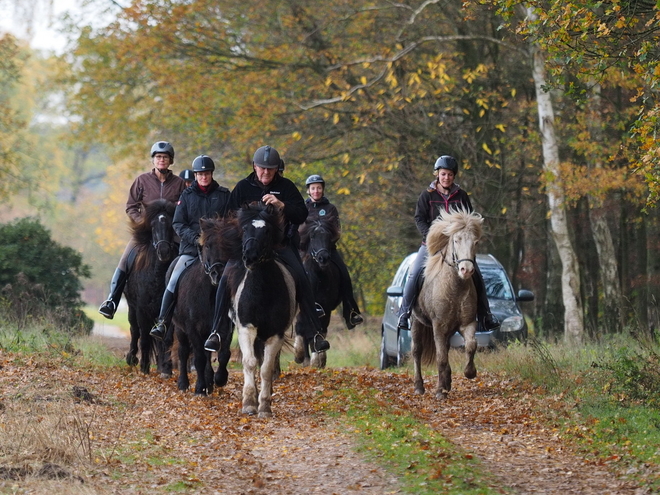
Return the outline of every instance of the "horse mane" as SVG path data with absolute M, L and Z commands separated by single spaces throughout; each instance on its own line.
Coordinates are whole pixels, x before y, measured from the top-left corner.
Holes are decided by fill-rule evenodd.
M 217 239 L 220 258 L 223 262 L 233 259 L 240 259 L 242 251 L 242 230 L 240 226 L 235 212 L 231 211 L 225 218 L 220 218 L 216 217 L 211 219 L 205 218 L 200 219 L 201 235 L 198 243 L 203 246 L 211 239 Z
M 285 219 L 283 213 L 272 205 L 266 205 L 260 201 L 255 201 L 248 204 L 243 204 L 242 208 L 238 211 L 238 219 L 240 226 L 258 219 L 262 220 L 273 226 L 275 231 L 274 246 L 279 247 L 283 245 L 285 237 L 284 227 L 285 225 Z
M 156 256 L 155 252 L 148 249 L 152 242 L 152 233 L 151 226 L 153 221 L 159 214 L 166 214 L 169 218 L 173 218 L 175 209 L 175 204 L 165 199 L 158 199 L 144 204 L 144 210 L 139 222 L 135 222 L 134 220 L 130 219 L 129 229 L 138 249 L 137 255 L 134 263 L 135 269 L 139 270 L 150 264 L 151 256 Z
M 300 251 L 307 251 L 309 243 L 311 232 L 317 229 L 324 229 L 330 232 L 332 245 L 334 245 L 339 241 L 340 235 L 336 215 L 331 214 L 311 220 L 308 219 L 301 227 L 299 232 L 300 234 Z
M 477 238 L 481 238 L 483 218 L 480 214 L 462 209 L 454 209 L 448 212 L 442 211 L 440 214 L 432 223 L 426 238 L 427 249 L 431 257 L 446 248 L 448 242 L 451 236 L 460 231 L 464 230 L 468 230 L 473 232 Z

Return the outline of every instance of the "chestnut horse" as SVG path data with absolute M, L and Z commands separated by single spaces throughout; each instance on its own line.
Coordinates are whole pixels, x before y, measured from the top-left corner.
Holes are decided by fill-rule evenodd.
M 412 314 L 412 354 L 414 362 L 414 392 L 420 394 L 425 392 L 421 369 L 422 364 L 438 364 L 438 386 L 436 394 L 437 399 L 445 399 L 451 389 L 451 369 L 448 358 L 451 337 L 457 329 L 464 337 L 467 360 L 463 375 L 470 379 L 477 376 L 474 360 L 477 344 L 475 334 L 477 327 L 477 294 L 472 278 L 475 267 L 476 246 L 481 237 L 483 218 L 478 214 L 460 211 L 444 212 L 433 222 L 426 239 L 428 254 L 424 270 L 424 281 Z

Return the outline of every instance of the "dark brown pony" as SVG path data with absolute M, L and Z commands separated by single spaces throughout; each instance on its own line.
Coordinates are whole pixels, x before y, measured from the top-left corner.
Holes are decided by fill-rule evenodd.
M 174 241 L 174 231 L 172 226 L 175 204 L 163 199 L 145 205 L 143 217 L 139 223 L 131 222 L 132 237 L 136 245 L 136 254 L 127 281 L 124 292 L 128 306 L 128 317 L 130 325 L 131 339 L 130 347 L 125 360 L 132 367 L 139 363 L 142 373 L 149 373 L 152 358 L 156 356 L 159 373 L 171 376 L 171 365 L 167 365 L 165 358 L 165 350 L 160 342 L 155 344 L 149 333 L 158 316 L 163 292 L 165 288 L 165 277 L 169 264 L 178 252 L 178 246 Z M 140 350 L 140 358 L 136 357 Z
M 325 216 L 304 223 L 300 229 L 302 260 L 315 295 L 315 301 L 322 306 L 325 314 L 320 320 L 323 335 L 326 336 L 332 313 L 342 301 L 340 288 L 341 276 L 340 270 L 331 259 L 331 255 L 341 235 L 335 217 Z M 309 345 L 303 344 L 303 337 L 296 337 L 298 345 L 305 345 L 305 359 L 313 366 L 323 368 L 326 364 L 326 353 L 310 353 Z M 296 321 L 296 335 L 304 334 L 300 327 L 305 325 L 305 319 L 299 314 Z
M 481 215 L 460 210 L 449 213 L 443 213 L 433 223 L 427 236 L 428 256 L 424 270 L 424 282 L 412 314 L 412 354 L 414 362 L 414 385 L 416 393 L 421 394 L 425 392 L 421 369 L 422 364 L 438 364 L 438 384 L 436 398 L 445 399 L 451 389 L 451 370 L 448 359 L 449 343 L 451 337 L 457 329 L 464 337 L 467 360 L 463 375 L 471 379 L 477 375 L 474 358 L 477 347 L 475 335 L 477 327 L 477 294 L 472 278 L 475 267 L 476 246 L 481 237 L 483 219 Z

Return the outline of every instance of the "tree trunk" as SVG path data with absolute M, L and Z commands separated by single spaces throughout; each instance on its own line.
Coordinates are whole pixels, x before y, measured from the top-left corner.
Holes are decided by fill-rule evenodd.
M 602 200 L 589 195 L 589 215 L 593 237 L 597 249 L 603 293 L 603 317 L 601 327 L 605 333 L 621 333 L 623 326 L 622 304 L 623 302 L 622 291 L 614 244 Z M 600 123 L 600 85 L 593 83 L 589 101 L 589 120 L 591 124 L 590 132 L 592 140 L 598 143 L 602 143 L 602 136 Z M 588 162 L 588 167 L 598 169 L 602 167 L 602 162 L 597 158 L 593 161 Z
M 542 138 L 544 164 L 547 180 L 547 193 L 552 234 L 562 263 L 562 297 L 565 309 L 564 318 L 564 337 L 569 342 L 578 343 L 582 341 L 584 334 L 583 309 L 580 293 L 580 279 L 577 258 L 570 239 L 566 214 L 564 207 L 565 202 L 559 166 L 559 151 L 554 129 L 554 113 L 550 95 L 544 88 L 546 84 L 545 69 L 545 58 L 538 45 L 532 44 L 533 62 L 533 75 L 535 84 L 538 110 L 540 131 Z M 530 8 L 529 15 L 534 15 Z

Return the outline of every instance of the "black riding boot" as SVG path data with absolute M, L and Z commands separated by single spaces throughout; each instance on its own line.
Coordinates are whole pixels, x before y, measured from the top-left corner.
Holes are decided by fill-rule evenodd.
M 166 289 L 163 295 L 160 312 L 157 323 L 150 331 L 150 335 L 157 340 L 163 340 L 167 334 L 167 329 L 170 325 L 175 301 L 175 294 Z
M 489 303 L 486 292 L 485 284 L 483 278 L 477 265 L 475 263 L 475 270 L 473 274 L 473 280 L 477 294 L 477 314 L 478 320 L 481 324 L 484 330 L 489 331 L 494 329 L 501 325 L 499 321 L 500 320 L 491 313 Z
M 121 269 L 117 268 L 114 273 L 111 283 L 110 294 L 106 300 L 101 305 L 98 310 L 101 315 L 108 319 L 113 319 L 115 313 L 118 307 L 128 275 Z
M 418 252 L 418 255 L 409 271 L 399 311 L 399 318 L 397 326 L 398 329 L 409 330 L 410 326 L 409 319 L 423 282 L 423 267 L 427 252 L 425 245 L 423 245 Z
M 214 313 L 212 325 L 212 331 L 204 344 L 205 351 L 216 352 L 220 350 L 221 342 L 221 338 L 220 331 L 224 329 L 223 334 L 228 335 L 228 325 L 231 325 L 228 315 L 228 311 L 230 300 L 227 290 L 227 275 L 223 274 L 218 283 L 218 287 L 216 292 Z

